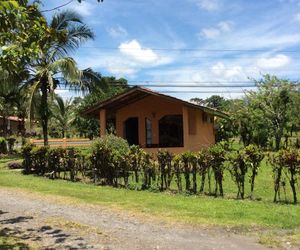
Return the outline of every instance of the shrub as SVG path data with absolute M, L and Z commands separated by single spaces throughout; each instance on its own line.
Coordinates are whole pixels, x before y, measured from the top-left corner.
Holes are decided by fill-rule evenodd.
M 300 150 L 294 149 L 288 149 L 286 150 L 281 150 L 277 153 L 268 157 L 271 159 L 269 161 L 271 164 L 273 168 L 274 184 L 274 192 L 275 190 L 274 198 L 274 202 L 276 202 L 278 197 L 279 201 L 280 199 L 280 184 L 282 184 L 285 188 L 285 181 L 281 181 L 284 172 L 285 176 L 289 182 L 292 191 L 293 197 L 293 201 L 296 205 L 297 201 L 296 182 L 296 180 L 298 176 L 300 173 Z
M 182 163 L 181 159 L 182 160 L 180 155 L 176 155 L 174 158 L 173 162 L 174 170 L 176 178 L 176 181 L 179 194 L 180 193 L 182 192 L 182 180 L 181 176 L 182 168 Z
M 142 163 L 144 159 L 145 155 L 145 151 L 138 146 L 136 145 L 132 145 L 131 147 L 130 145 L 130 150 L 129 157 L 131 166 L 131 170 L 134 172 L 135 180 L 136 183 L 139 183 L 139 172 L 142 168 Z
M 55 178 L 59 178 L 62 171 L 64 171 L 64 158 L 65 150 L 62 148 L 52 148 L 48 150 L 47 159 L 48 157 L 48 169 L 50 173 L 50 177 Z
M 199 173 L 201 177 L 201 180 L 200 193 L 203 193 L 204 191 L 205 184 L 206 174 L 208 175 L 208 179 L 209 193 L 211 193 L 211 169 L 210 164 L 211 158 L 210 160 L 210 155 L 207 149 L 203 149 L 201 150 L 200 150 L 197 156 L 198 163 L 199 169 Z
M 32 153 L 33 147 L 34 149 L 35 145 L 30 143 L 27 143 L 22 147 L 21 152 L 23 159 L 22 166 L 24 170 L 24 173 L 27 174 L 31 173 L 33 165 Z
M 251 192 L 250 197 L 253 198 L 254 189 L 255 183 L 255 179 L 258 173 L 259 168 L 261 163 L 264 158 L 264 154 L 261 151 L 256 145 L 252 144 L 249 144 L 244 150 L 246 158 L 247 164 L 251 171 L 250 181 L 251 187 Z
M 221 196 L 224 196 L 223 185 L 224 163 L 225 159 L 225 151 L 224 146 L 222 143 L 218 143 L 209 148 L 209 152 L 211 156 L 210 159 L 211 159 L 210 163 L 214 173 L 215 181 L 215 195 L 219 194 L 218 193 L 218 190 Z
M 278 158 L 279 163 L 283 168 L 289 181 L 291 189 L 292 189 L 293 197 L 293 201 L 296 205 L 297 201 L 296 182 L 297 175 L 300 173 L 300 150 L 292 149 L 288 150 L 282 150 L 278 152 Z
M 238 188 L 237 197 L 238 198 L 244 199 L 245 189 L 245 178 L 248 168 L 248 166 L 246 160 L 246 155 L 245 153 L 242 149 L 241 151 L 233 152 L 229 154 L 228 153 L 227 160 L 229 161 L 230 165 L 229 165 L 228 169 L 232 177 Z
M 66 148 L 68 149 L 64 150 L 64 156 L 63 154 L 64 159 L 65 171 L 69 172 L 70 178 L 71 181 L 75 181 L 77 175 L 78 169 L 78 163 L 80 159 L 79 154 L 74 148 Z
M 7 139 L 8 148 L 8 152 L 11 153 L 13 153 L 14 149 L 14 145 L 16 141 L 16 138 L 12 137 L 11 137 Z
M 33 170 L 35 174 L 42 175 L 49 172 L 48 166 L 47 155 L 49 148 L 45 146 L 41 146 L 43 147 L 35 147 L 31 150 L 32 164 Z
M 172 179 L 174 174 L 172 170 L 172 164 L 173 154 L 168 151 L 160 150 L 159 151 L 157 155 L 158 162 L 160 175 L 160 190 L 169 189 Z
M 142 165 L 143 175 L 143 182 L 142 189 L 147 189 L 151 187 L 152 187 L 152 181 L 155 181 L 156 177 L 156 175 L 155 162 L 150 154 L 146 153 L 145 152 L 143 159 Z
M 4 137 L 0 137 L 0 154 L 7 154 L 8 150 L 7 149 L 7 142 L 5 138 Z
M 129 146 L 126 140 L 116 136 L 112 135 L 106 135 L 108 136 L 102 137 L 94 142 L 92 146 L 92 153 L 90 157 L 91 165 L 92 163 L 94 183 L 102 179 L 103 179 L 105 184 L 113 185 L 118 173 L 117 168 L 119 167 L 118 160 L 122 158 L 125 158 L 129 151 Z
M 269 154 L 268 158 L 268 162 L 272 167 L 273 176 L 274 184 L 274 195 L 273 202 L 277 202 L 278 198 L 280 201 L 280 188 L 282 176 L 282 171 L 283 167 L 280 163 L 278 159 L 278 154 Z
M 186 187 L 186 192 L 189 192 L 190 190 L 191 181 L 190 183 L 191 162 L 191 158 L 193 157 L 193 153 L 188 151 L 182 154 L 181 157 L 183 164 L 183 171 L 185 179 Z

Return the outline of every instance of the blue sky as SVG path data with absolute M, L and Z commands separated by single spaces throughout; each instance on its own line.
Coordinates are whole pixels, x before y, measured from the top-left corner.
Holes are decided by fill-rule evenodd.
M 104 0 L 103 4 L 93 0 L 86 0 L 80 4 L 75 0 L 65 8 L 77 10 L 82 16 L 86 24 L 92 28 L 96 36 L 95 40 L 87 43 L 73 55 L 81 68 L 90 67 L 104 75 L 123 77 L 133 84 L 170 84 L 211 86 L 212 85 L 240 85 L 252 78 L 260 78 L 262 74 L 268 73 L 293 80 L 299 79 L 300 39 L 300 0 L 160 0 Z M 185 99 L 196 97 L 205 98 L 214 93 L 198 93 L 196 91 L 211 92 L 230 98 L 239 97 L 243 88 L 161 88 L 157 87 L 152 89 L 163 91 L 177 90 L 182 92 L 170 94 Z M 48 9 L 63 4 L 62 0 L 43 1 L 43 9 Z M 61 90 L 60 94 L 67 96 L 71 94 Z M 194 93 L 182 93 L 185 91 L 194 91 Z

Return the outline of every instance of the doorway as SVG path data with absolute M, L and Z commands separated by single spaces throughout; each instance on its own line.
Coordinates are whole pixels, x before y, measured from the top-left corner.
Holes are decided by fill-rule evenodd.
M 125 139 L 128 141 L 129 145 L 139 145 L 139 138 L 138 121 L 138 117 L 130 117 L 132 118 L 128 118 L 125 122 Z

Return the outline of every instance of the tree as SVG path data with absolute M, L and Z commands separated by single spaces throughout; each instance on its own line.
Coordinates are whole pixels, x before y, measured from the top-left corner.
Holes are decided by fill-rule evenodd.
M 21 81 L 27 76 L 27 72 L 16 72 L 16 74 L 7 74 L 7 72 L 1 71 L 0 74 L 0 113 L 2 117 L 3 121 L 3 127 L 2 132 L 3 136 L 7 137 L 7 117 L 13 115 L 19 115 L 19 110 L 24 110 L 24 105 L 19 101 L 23 100 L 23 98 L 21 86 Z
M 99 77 L 89 70 L 85 71 L 79 70 L 74 59 L 68 56 L 68 54 L 76 49 L 84 42 L 94 37 L 93 33 L 87 26 L 83 24 L 79 15 L 71 11 L 63 11 L 54 16 L 49 24 L 47 24 L 47 28 L 51 31 L 52 36 L 40 38 L 45 42 L 42 48 L 42 52 L 39 58 L 33 61 L 30 65 L 30 69 L 33 73 L 31 78 L 26 82 L 26 86 L 31 89 L 32 95 L 37 92 L 41 93 L 41 99 L 39 109 L 39 113 L 43 132 L 44 144 L 48 145 L 48 123 L 50 112 L 48 104 L 48 98 L 49 94 L 53 94 L 55 89 L 61 82 L 54 78 L 56 75 L 62 75 L 67 82 L 63 83 L 71 88 L 84 90 L 90 82 L 89 79 L 96 81 Z
M 39 11 L 39 5 L 36 0 L 30 5 L 27 0 L 19 0 L 17 1 L 0 1 L 0 44 L 1 48 L 0 53 L 0 66 L 1 70 L 6 72 L 9 74 L 14 74 L 22 68 L 34 58 L 38 58 L 44 41 L 42 38 L 51 37 L 51 30 L 47 29 L 46 21 Z
M 102 84 L 92 84 L 90 90 L 88 94 L 82 98 L 75 98 L 73 102 L 75 115 L 75 118 L 73 122 L 74 127 L 78 130 L 81 136 L 89 137 L 91 139 L 95 137 L 98 137 L 100 133 L 99 129 L 99 125 L 98 118 L 90 117 L 83 117 L 82 112 L 87 108 L 92 106 L 99 102 L 109 98 L 122 92 L 128 88 L 127 82 L 128 81 L 122 78 L 117 80 L 115 77 L 100 76 L 102 75 L 100 73 L 94 72 L 99 78 Z M 114 127 L 109 127 L 111 133 L 114 131 Z
M 255 107 L 262 112 L 263 116 L 260 118 L 264 121 L 270 123 L 270 129 L 275 139 L 275 147 L 277 151 L 280 147 L 280 143 L 284 133 L 284 131 L 287 127 L 287 123 L 289 119 L 288 114 L 289 109 L 292 107 L 292 101 L 291 96 L 294 86 L 287 80 L 280 79 L 275 76 L 266 75 L 260 80 L 255 82 L 258 87 L 258 91 L 254 92 L 249 92 L 248 96 L 250 100 Z
M 56 95 L 55 96 L 55 100 L 51 107 L 52 118 L 52 122 L 54 119 L 54 123 L 57 128 L 58 126 L 58 129 L 61 134 L 61 135 L 63 139 L 66 135 L 66 134 L 70 129 L 71 123 L 73 122 L 74 118 L 74 114 L 72 108 L 73 108 L 71 99 L 63 100 L 60 96 Z
M 213 108 L 225 111 L 228 111 L 228 107 L 230 103 L 230 100 L 226 100 L 224 97 L 217 95 L 213 95 L 205 99 L 198 98 L 194 98 L 190 99 L 190 101 L 195 103 L 199 105 L 202 105 Z
M 256 107 L 250 98 L 247 96 L 242 99 L 235 100 L 231 108 L 231 117 L 233 126 L 229 129 L 236 127 L 236 135 L 237 133 L 240 137 L 245 147 L 253 143 L 262 147 L 266 147 L 270 136 L 270 126 L 269 121 L 264 120 L 264 115 L 262 111 Z

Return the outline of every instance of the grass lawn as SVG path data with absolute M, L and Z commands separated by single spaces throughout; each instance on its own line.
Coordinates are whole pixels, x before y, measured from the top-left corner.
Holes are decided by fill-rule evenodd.
M 13 171 L 3 168 L 10 159 L 0 159 L 0 186 L 5 187 L 18 188 L 43 194 L 47 194 L 65 197 L 72 198 L 79 202 L 94 204 L 98 204 L 122 208 L 132 211 L 156 216 L 180 222 L 196 224 L 221 225 L 249 228 L 253 226 L 282 229 L 300 229 L 300 205 L 274 204 L 272 202 L 273 193 L 271 173 L 266 165 L 263 166 L 258 176 L 256 192 L 256 197 L 261 198 L 261 201 L 237 200 L 230 198 L 235 196 L 235 187 L 229 176 L 225 176 L 225 183 L 224 188 L 228 198 L 217 198 L 205 196 L 194 196 L 176 195 L 169 193 L 155 193 L 147 191 L 138 191 L 96 186 L 90 184 L 78 183 L 73 183 L 62 180 L 52 180 L 42 177 L 37 177 L 30 175 L 26 176 L 17 171 Z
M 86 204 L 102 205 L 113 208 L 126 210 L 133 213 L 144 216 L 153 216 L 161 220 L 197 225 L 225 227 L 230 230 L 234 230 L 240 233 L 245 232 L 251 232 L 257 235 L 260 243 L 271 246 L 279 246 L 288 241 L 300 244 L 300 204 L 296 205 L 288 204 L 275 204 L 272 202 L 273 198 L 273 187 L 272 172 L 264 160 L 256 181 L 255 196 L 256 200 L 237 200 L 233 198 L 236 196 L 236 187 L 229 174 L 226 171 L 224 183 L 225 198 L 217 198 L 206 196 L 182 195 L 170 193 L 156 193 L 148 191 L 139 191 L 113 188 L 81 183 L 80 182 L 74 183 L 63 180 L 51 180 L 44 177 L 38 177 L 31 175 L 24 175 L 19 171 L 9 170 L 5 167 L 8 162 L 13 161 L 20 161 L 18 157 L 9 157 L 0 159 L 0 187 L 15 188 L 22 190 L 44 195 L 53 195 L 77 203 Z M 13 241 L 13 238 L 0 235 L 0 246 L 3 240 Z M 291 200 L 291 192 L 287 186 L 287 198 Z M 246 186 L 246 191 L 249 192 L 249 184 L 247 181 Z M 175 188 L 176 184 L 172 182 L 172 186 Z M 200 177 L 199 182 L 198 187 L 200 187 Z M 19 242 L 15 244 L 23 244 Z

